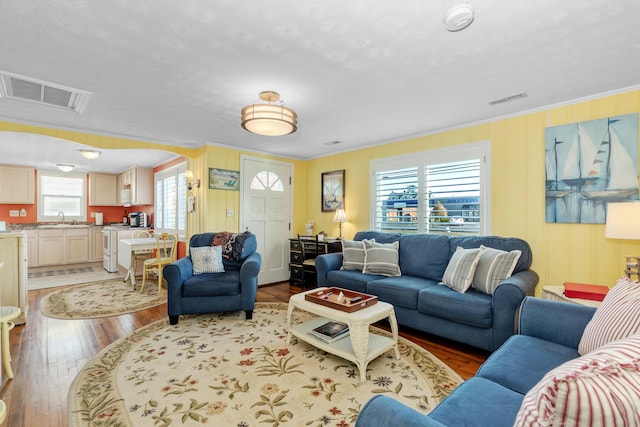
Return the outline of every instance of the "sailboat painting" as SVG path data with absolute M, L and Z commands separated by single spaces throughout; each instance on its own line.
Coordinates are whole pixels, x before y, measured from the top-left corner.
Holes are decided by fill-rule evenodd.
M 639 142 L 638 113 L 624 115 L 546 128 L 545 138 L 546 186 L 546 223 L 606 223 L 606 210 L 608 202 L 618 202 L 638 199 L 638 148 Z

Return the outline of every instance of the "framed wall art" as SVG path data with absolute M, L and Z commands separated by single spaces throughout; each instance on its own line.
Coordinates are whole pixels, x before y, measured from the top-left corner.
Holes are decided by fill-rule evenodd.
M 334 211 L 337 209 L 344 209 L 345 169 L 334 171 L 321 173 L 321 201 L 322 211 Z
M 228 170 L 224 169 L 214 168 L 209 168 L 209 189 L 215 189 L 226 190 L 239 191 L 240 187 L 240 178 L 239 171 Z

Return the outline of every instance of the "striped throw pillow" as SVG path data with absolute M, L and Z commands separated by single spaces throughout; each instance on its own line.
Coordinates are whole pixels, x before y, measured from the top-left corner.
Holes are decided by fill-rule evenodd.
M 515 250 L 508 252 L 488 247 L 481 246 L 484 250 L 481 255 L 472 282 L 472 287 L 481 292 L 492 295 L 495 289 L 502 281 L 511 276 L 521 254 L 521 250 Z
M 640 333 L 631 336 L 605 345 L 593 352 L 567 362 L 551 371 L 525 395 L 514 425 L 518 427 L 559 426 L 567 427 L 596 426 L 640 426 L 640 415 L 638 407 L 640 400 Z
M 485 247 L 469 249 L 464 249 L 458 246 L 448 263 L 442 281 L 443 284 L 461 293 L 465 293 L 470 287 L 481 255 Z
M 342 270 L 354 270 L 361 271 L 364 269 L 365 253 L 364 245 L 362 241 L 342 240 L 342 247 L 343 259 Z M 375 242 L 375 239 L 371 240 Z
M 400 276 L 401 272 L 398 264 L 399 258 L 398 252 L 399 246 L 399 242 L 385 243 L 378 243 L 371 239 L 363 239 L 363 243 L 365 250 L 365 256 L 363 273 L 368 274 L 374 274 L 388 276 Z
M 622 277 L 608 293 L 585 328 L 578 347 L 578 351 L 582 356 L 592 351 L 611 341 L 629 336 L 640 331 L 640 284 L 626 277 Z

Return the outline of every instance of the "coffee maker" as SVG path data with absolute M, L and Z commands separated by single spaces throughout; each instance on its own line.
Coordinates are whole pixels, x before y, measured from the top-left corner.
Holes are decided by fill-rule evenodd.
M 140 228 L 145 228 L 149 227 L 147 214 L 144 212 L 131 212 L 129 215 L 129 222 L 131 227 Z

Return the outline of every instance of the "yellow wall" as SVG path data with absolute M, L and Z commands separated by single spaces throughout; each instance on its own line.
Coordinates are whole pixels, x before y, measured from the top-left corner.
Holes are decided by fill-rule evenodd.
M 345 168 L 345 209 L 349 222 L 343 225 L 343 235 L 349 239 L 356 231 L 369 229 L 369 160 L 485 140 L 491 140 L 492 218 L 492 235 L 521 237 L 530 243 L 533 253 L 533 269 L 540 274 L 540 283 L 536 291 L 539 296 L 542 285 L 560 285 L 568 281 L 613 285 L 624 269 L 623 256 L 628 255 L 640 255 L 640 242 L 604 238 L 604 224 L 546 224 L 545 219 L 545 155 L 544 136 L 546 127 L 632 113 L 640 111 L 640 90 L 626 93 L 473 126 L 465 128 L 325 157 L 309 161 L 306 191 L 308 201 L 306 219 L 316 222 L 316 230 L 325 230 L 330 235 L 337 235 L 339 226 L 331 221 L 333 214 L 320 212 L 320 176 L 322 172 Z
M 320 212 L 320 178 L 322 172 L 344 169 L 346 186 L 345 207 L 349 221 L 343 225 L 343 235 L 350 239 L 357 230 L 369 229 L 369 160 L 486 140 L 492 143 L 492 234 L 521 237 L 530 243 L 534 257 L 533 269 L 541 275 L 538 296 L 542 285 L 560 285 L 565 281 L 599 283 L 611 286 L 622 273 L 624 255 L 640 255 L 640 242 L 604 239 L 604 225 L 590 224 L 545 224 L 545 200 L 544 135 L 545 127 L 632 113 L 640 111 L 640 90 L 626 93 L 450 131 L 307 161 L 285 159 L 217 146 L 206 146 L 195 150 L 145 142 L 1 122 L 0 131 L 30 132 L 61 138 L 104 149 L 141 148 L 163 149 L 188 157 L 188 167 L 202 182 L 201 188 L 196 190 L 196 213 L 189 217 L 189 232 L 235 230 L 239 227 L 240 192 L 207 189 L 208 167 L 240 170 L 240 154 L 291 162 L 294 166 L 294 221 L 292 234 L 304 233 L 304 224 L 310 220 L 315 222 L 315 231 L 323 231 L 332 236 L 338 235 L 338 225 L 332 222 L 333 212 Z M 226 209 L 234 209 L 236 214 L 232 219 L 225 216 Z

